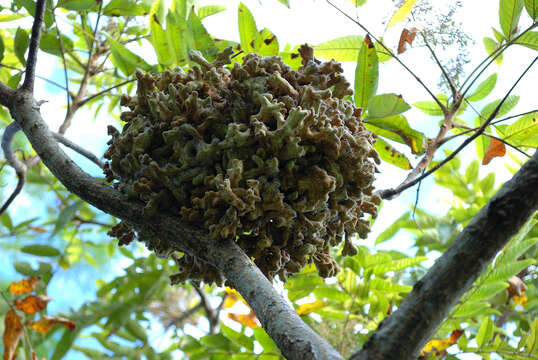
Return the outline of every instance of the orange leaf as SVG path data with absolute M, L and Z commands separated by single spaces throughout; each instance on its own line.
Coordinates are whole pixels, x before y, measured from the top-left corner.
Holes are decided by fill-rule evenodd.
M 23 330 L 22 324 L 20 318 L 13 309 L 9 310 L 5 317 L 4 333 L 3 337 L 4 347 L 4 360 L 12 360 L 16 358 L 15 351 L 16 349 L 21 336 L 22 336 Z
M 229 313 L 228 316 L 231 319 L 237 322 L 249 327 L 254 328 L 260 327 L 259 321 L 258 320 L 253 311 L 251 310 L 249 314 L 245 315 L 243 314 L 239 314 Z
M 30 295 L 22 300 L 15 300 L 15 306 L 26 314 L 34 314 L 41 311 L 46 308 L 48 302 L 52 300 L 52 299 L 44 295 Z
M 30 322 L 28 325 L 29 328 L 39 332 L 43 334 L 47 334 L 51 330 L 52 326 L 56 324 L 60 324 L 65 326 L 71 331 L 75 330 L 76 324 L 68 319 L 61 317 L 53 317 L 43 316 L 41 319 L 35 322 Z
M 30 277 L 30 278 L 22 280 L 18 282 L 12 282 L 9 287 L 8 290 L 10 292 L 15 296 L 33 291 L 35 288 L 40 279 L 40 277 Z
M 310 303 L 306 303 L 297 307 L 296 311 L 298 315 L 303 316 L 307 315 L 328 305 L 327 301 L 316 300 L 316 301 Z
M 491 137 L 489 146 L 484 156 L 482 163 L 482 165 L 486 165 L 490 163 L 491 160 L 495 157 L 503 157 L 506 153 L 506 148 L 504 143 L 494 138 L 492 138 Z
M 404 28 L 401 34 L 398 46 L 398 54 L 400 54 L 406 51 L 407 50 L 407 46 L 406 44 L 412 45 L 413 42 L 415 37 L 418 30 L 416 27 L 412 27 L 414 28 L 408 29 Z

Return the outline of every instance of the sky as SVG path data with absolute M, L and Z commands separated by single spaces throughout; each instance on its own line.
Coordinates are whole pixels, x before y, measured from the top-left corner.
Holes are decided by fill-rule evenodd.
M 345 35 L 365 35 L 358 27 L 323 0 L 291 0 L 291 10 L 274 0 L 245 0 L 257 23 L 258 29 L 267 27 L 276 35 L 281 46 L 289 42 L 292 46 L 304 43 L 317 44 Z M 463 29 L 477 42 L 468 48 L 471 63 L 469 68 L 479 63 L 486 55 L 482 42 L 483 36 L 492 36 L 491 26 L 498 28 L 498 1 L 494 0 L 466 1 L 455 17 L 463 23 Z M 349 0 L 334 0 L 334 4 L 353 17 L 357 17 L 376 36 L 383 35 L 386 43 L 395 48 L 405 21 L 386 31 L 383 23 L 389 19 L 395 8 L 392 0 L 371 0 L 357 10 Z M 95 121 L 89 111 L 81 110 L 66 135 L 74 142 L 99 155 L 105 151 L 107 138 L 106 126 L 116 122 L 102 111 Z M 380 76 L 378 94 L 385 93 L 402 94 L 405 101 L 411 104 L 417 101 L 430 100 L 424 89 L 394 60 L 380 65 Z M 535 55 L 523 47 L 512 47 L 505 55 L 501 69 L 494 65 L 482 76 L 481 81 L 495 71 L 499 71 L 499 79 L 493 94 L 477 105 L 478 109 L 490 101 L 501 98 Z M 36 81 L 36 99 L 48 101 L 41 106 L 41 111 L 50 128 L 56 130 L 63 121 L 65 95 L 42 81 Z M 414 187 L 384 206 L 369 238 L 364 243 L 372 247 L 377 235 L 388 226 L 414 203 L 416 192 Z M 203 20 L 210 33 L 224 39 L 239 40 L 237 29 L 237 0 L 227 0 L 225 5 L 228 10 Z M 439 75 L 438 69 L 423 48 L 413 48 L 402 54 L 401 59 L 422 78 L 435 94 Z M 432 179 L 427 179 L 421 187 L 419 206 L 437 214 L 443 214 L 450 205 L 450 192 L 432 185 Z M 535 85 L 538 80 L 537 70 L 529 73 L 513 93 L 523 95 L 513 114 L 536 108 Z M 383 163 L 374 186 L 379 189 L 397 186 L 405 177 L 407 172 Z M 63 84 L 63 72 L 56 58 L 40 52 L 37 73 Z M 424 132 L 429 136 L 435 136 L 439 121 L 414 109 L 405 114 L 411 126 Z M 494 159 L 490 165 L 480 168 L 481 178 L 493 170 L 498 179 L 507 180 L 510 175 L 504 168 L 505 159 Z M 409 252 L 410 240 L 408 235 L 400 233 L 394 240 L 384 244 L 379 248 Z M 39 214 L 43 209 L 32 207 L 30 196 L 20 196 L 11 210 L 17 213 L 33 211 Z M 78 155 L 68 151 L 74 160 L 94 175 L 100 175 L 100 170 L 87 160 Z M 464 166 L 475 158 L 474 145 L 462 152 Z M 346 77 L 353 83 L 354 64 L 348 62 L 344 67 Z M 66 274 L 64 281 L 76 287 L 73 275 Z M 450 1 L 433 0 L 436 6 L 443 6 Z M 222 2 L 202 0 L 200 4 L 222 4 Z M 410 160 L 414 165 L 420 160 L 411 155 Z M 63 300 L 76 308 L 72 298 Z M 466 120 L 470 123 L 474 117 L 471 113 Z M 62 306 L 60 293 L 57 306 Z M 144 52 L 146 59 L 152 55 Z M 115 269 L 121 272 L 121 264 Z

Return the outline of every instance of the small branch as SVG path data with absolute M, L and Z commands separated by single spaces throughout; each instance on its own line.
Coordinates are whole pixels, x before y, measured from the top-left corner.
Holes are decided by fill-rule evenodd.
M 84 224 L 97 225 L 102 227 L 111 228 L 115 225 L 111 224 L 105 223 L 89 219 L 84 219 L 78 216 L 76 216 L 72 219 L 76 221 L 77 221 L 81 224 Z
M 40 79 L 53 85 L 65 91 L 67 91 L 67 89 L 62 85 L 56 82 L 42 76 L 35 74 L 35 77 Z M 20 71 L 22 73 L 26 72 L 25 71 L 24 69 L 20 69 L 15 67 L 4 64 L 0 64 L 0 67 L 4 67 L 8 69 Z M 70 96 L 73 96 L 71 93 Z
M 84 99 L 80 101 L 79 106 L 83 106 L 84 105 L 88 102 L 100 96 L 101 96 L 110 91 L 117 88 L 132 82 L 136 81 L 136 79 L 130 79 L 132 80 L 127 80 L 115 85 L 110 87 L 95 94 L 91 95 Z
M 35 72 L 35 68 L 37 64 L 37 54 L 39 49 L 39 45 L 44 14 L 46 7 L 46 0 L 36 0 L 35 16 L 30 37 L 28 59 L 27 57 L 25 78 L 21 89 L 33 92 L 34 86 Z
M 104 164 L 97 156 L 90 152 L 84 149 L 78 145 L 74 143 L 62 135 L 58 133 L 52 133 L 53 137 L 59 142 L 68 147 L 87 158 L 91 161 L 93 162 L 101 168 L 104 168 Z
M 201 301 L 201 305 L 203 306 L 209 321 L 209 334 L 215 334 L 218 330 L 219 319 L 217 314 L 211 306 L 204 291 L 198 287 L 195 283 L 191 282 L 191 284 L 200 297 Z
M 65 57 L 65 52 L 63 44 L 63 40 L 56 20 L 55 12 L 53 9 L 52 14 L 53 18 L 56 25 L 56 27 L 58 35 L 61 54 L 64 70 L 65 85 L 66 89 L 67 107 L 67 111 L 69 112 L 71 106 L 70 101 L 69 81 L 66 62 Z
M 387 47 L 381 42 L 364 26 L 358 21 L 354 19 L 332 3 L 330 0 L 326 0 L 330 5 L 347 18 L 349 19 L 357 25 L 384 48 L 399 64 L 413 76 L 416 80 L 428 93 L 434 100 L 442 110 L 445 114 L 447 110 L 446 107 L 433 93 L 416 74 L 401 61 L 397 55 L 392 52 L 392 50 Z
M 462 93 L 462 97 L 466 95 L 472 86 L 493 61 L 499 57 L 508 47 L 512 45 L 523 35 L 538 26 L 538 22 L 536 22 L 533 24 L 504 45 L 486 57 L 471 73 L 463 83 L 460 87 L 459 91 Z M 472 78 L 473 74 L 480 69 L 484 65 L 484 66 L 476 76 L 472 79 L 470 83 L 464 91 L 463 89 L 466 83 Z M 486 66 L 483 64 L 487 62 Z
M 448 74 L 445 69 L 436 55 L 434 50 L 431 47 L 427 41 L 426 37 L 421 31 L 421 34 L 423 38 L 424 43 L 430 52 L 434 60 L 438 66 L 447 82 L 451 90 L 452 95 L 453 99 L 457 99 L 459 97 L 459 93 L 452 79 Z
M 475 133 L 468 138 L 454 151 L 438 164 L 434 166 L 422 175 L 412 180 L 406 179 L 401 185 L 394 189 L 379 190 L 378 194 L 384 199 L 389 199 L 409 188 L 415 185 L 454 158 L 457 154 L 477 137 L 483 133 L 485 129 L 489 126 L 491 121 L 495 118 L 504 103 L 513 90 L 538 59 L 537 56 L 523 72 L 490 115 L 486 121 L 479 127 Z
M 16 173 L 18 180 L 16 187 L 13 192 L 0 209 L 0 214 L 4 213 L 11 204 L 19 194 L 24 186 L 27 169 L 26 165 L 17 158 L 13 151 L 11 147 L 11 143 L 15 134 L 21 129 L 16 122 L 13 122 L 7 126 L 5 130 L 2 138 L 1 145 L 5 157 L 10 166 L 13 167 Z

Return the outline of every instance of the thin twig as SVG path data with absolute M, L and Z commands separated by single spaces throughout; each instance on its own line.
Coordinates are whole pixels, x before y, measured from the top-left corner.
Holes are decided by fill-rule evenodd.
M 16 187 L 13 192 L 0 209 L 0 214 L 4 213 L 21 191 L 24 185 L 25 181 L 25 177 L 27 170 L 26 165 L 16 157 L 11 147 L 11 143 L 15 134 L 20 130 L 19 125 L 15 122 L 13 122 L 7 126 L 5 130 L 2 138 L 1 145 L 5 157 L 10 166 L 14 168 L 18 179 Z
M 53 9 L 52 14 L 53 18 L 56 25 L 56 27 L 58 35 L 61 54 L 61 56 L 64 68 L 64 74 L 66 91 L 67 105 L 67 112 L 71 111 L 70 110 L 71 105 L 70 96 L 69 85 L 69 81 L 66 62 L 65 57 L 65 51 L 64 49 L 62 37 L 56 19 L 55 12 Z
M 35 16 L 32 28 L 30 41 L 29 46 L 29 50 L 28 57 L 26 63 L 26 69 L 25 78 L 21 89 L 33 92 L 34 86 L 35 72 L 35 68 L 37 64 L 37 54 L 39 49 L 39 45 L 41 33 L 41 29 L 43 21 L 46 4 L 46 0 L 36 0 Z
M 209 321 L 209 334 L 215 334 L 217 330 L 218 324 L 218 317 L 213 309 L 210 304 L 204 291 L 198 287 L 195 283 L 191 282 L 191 284 L 200 297 L 201 301 Z
M 102 227 L 111 228 L 115 225 L 111 224 L 105 223 L 89 219 L 84 219 L 78 216 L 75 216 L 73 219 L 76 221 L 80 222 L 82 224 L 88 224 L 101 226 Z
M 458 97 L 458 91 L 452 79 L 446 71 L 445 67 L 443 66 L 433 50 L 427 41 L 426 36 L 421 32 L 425 46 L 427 47 L 431 54 L 434 60 L 438 66 L 446 80 L 450 88 L 452 95 L 453 99 L 459 98 Z
M 35 77 L 45 81 L 65 91 L 67 90 L 64 86 L 45 77 L 35 74 Z M 4 64 L 0 64 L 0 67 L 4 67 L 8 69 L 19 71 L 19 72 L 24 73 L 25 71 L 24 69 L 20 69 L 16 67 L 11 66 Z
M 101 168 L 105 167 L 104 166 L 104 163 L 95 155 L 89 151 L 84 149 L 78 145 L 74 143 L 65 137 L 61 134 L 57 133 L 52 133 L 54 138 L 59 142 L 68 147 L 87 158 L 91 161 L 93 162 Z
M 384 48 L 398 63 L 414 77 L 419 84 L 421 84 L 428 93 L 434 100 L 439 106 L 445 114 L 447 111 L 446 107 L 433 93 L 416 74 L 401 61 L 397 55 L 392 52 L 392 50 L 385 46 L 383 42 L 379 41 L 369 30 L 358 21 L 350 16 L 332 3 L 330 0 L 326 0 L 330 5 L 343 15 L 352 21 L 357 25 Z
M 388 199 L 415 185 L 454 158 L 457 154 L 477 137 L 482 134 L 485 129 L 490 125 L 490 123 L 495 117 L 506 100 L 513 90 L 538 59 L 538 57 L 537 56 L 523 72 L 487 119 L 473 135 L 468 138 L 455 150 L 451 153 L 443 160 L 434 166 L 425 173 L 411 181 L 402 184 L 395 189 L 380 190 L 378 193 L 383 199 Z
M 84 99 L 80 101 L 79 106 L 83 106 L 83 105 L 97 97 L 101 96 L 106 93 L 114 89 L 122 86 L 132 82 L 136 81 L 136 79 L 130 79 L 110 87 L 95 94 L 91 95 Z
M 461 92 L 462 96 L 465 96 L 473 85 L 481 75 L 489 66 L 496 59 L 510 46 L 514 44 L 521 36 L 538 26 L 538 22 L 536 22 L 510 41 L 493 52 L 486 57 L 471 73 L 463 83 L 460 87 L 459 91 Z M 465 85 L 472 77 L 474 73 L 480 69 L 484 64 L 484 68 L 480 70 L 480 71 L 470 83 L 464 91 L 463 89 Z

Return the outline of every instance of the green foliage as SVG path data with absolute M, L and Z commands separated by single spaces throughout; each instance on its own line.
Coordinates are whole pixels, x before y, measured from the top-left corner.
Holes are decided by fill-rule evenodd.
M 355 105 L 364 109 L 368 108 L 368 103 L 371 97 L 375 95 L 377 90 L 379 74 L 379 63 L 375 47 L 371 40 L 367 35 L 362 44 L 358 56 L 357 64 L 355 72 L 354 99 Z

